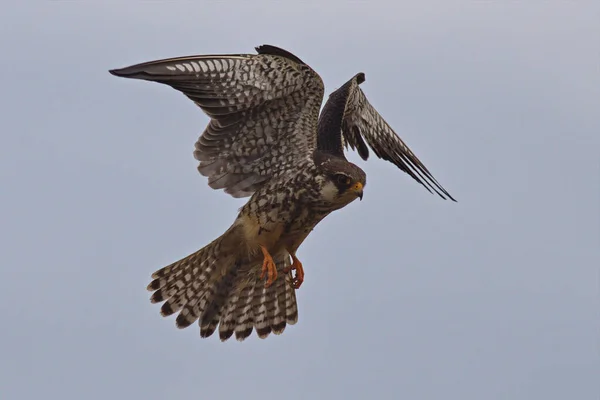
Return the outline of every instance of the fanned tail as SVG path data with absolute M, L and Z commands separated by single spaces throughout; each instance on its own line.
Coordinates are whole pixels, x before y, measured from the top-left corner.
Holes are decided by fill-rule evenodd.
M 296 324 L 298 316 L 295 292 L 291 284 L 291 274 L 281 271 L 291 263 L 288 254 L 273 257 L 280 275 L 270 287 L 265 288 L 265 282 L 259 278 L 261 263 L 252 262 L 236 259 L 235 253 L 225 246 L 225 237 L 233 233 L 229 231 L 198 251 L 152 274 L 153 281 L 148 285 L 147 289 L 154 292 L 150 299 L 152 303 L 164 302 L 160 312 L 164 317 L 177 313 L 176 324 L 177 328 L 186 328 L 198 320 L 201 338 L 212 336 L 218 325 L 220 340 L 225 341 L 235 333 L 236 339 L 241 341 L 248 337 L 255 328 L 260 338 L 266 338 L 271 332 L 281 335 L 287 324 Z

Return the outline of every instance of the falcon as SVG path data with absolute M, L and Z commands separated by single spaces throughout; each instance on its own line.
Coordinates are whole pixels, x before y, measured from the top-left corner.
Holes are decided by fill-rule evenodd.
M 160 311 L 164 317 L 177 313 L 176 326 L 183 329 L 198 320 L 201 337 L 210 337 L 218 327 L 220 340 L 225 341 L 233 335 L 241 342 L 255 330 L 260 338 L 282 333 L 286 326 L 297 323 L 298 313 L 295 292 L 303 283 L 305 276 L 303 265 L 297 256 L 297 250 L 317 224 L 330 213 L 362 198 L 366 182 L 366 172 L 345 158 L 344 147 L 355 149 L 364 161 L 369 157 L 369 146 L 377 157 L 391 162 L 431 192 L 443 198 L 455 201 L 373 107 L 359 86 L 365 81 L 365 73 L 358 73 L 332 94 L 320 113 L 324 92 L 324 83 L 315 71 L 292 53 L 271 45 L 256 46 L 256 54 L 200 55 L 159 60 L 108 71 L 115 76 L 152 81 L 165 84 L 183 93 L 206 113 L 210 121 L 195 145 L 194 158 L 199 161 L 198 169 L 212 189 L 222 189 L 234 198 L 250 197 L 229 229 L 219 237 L 196 252 L 153 273 L 147 289 L 153 293 L 150 299 L 153 304 L 163 302 Z

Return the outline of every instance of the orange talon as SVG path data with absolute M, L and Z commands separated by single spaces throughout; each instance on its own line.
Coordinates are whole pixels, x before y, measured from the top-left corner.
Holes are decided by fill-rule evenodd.
M 292 258 L 292 265 L 284 269 L 283 268 L 283 272 L 287 273 L 293 270 L 297 271 L 292 279 L 292 285 L 295 289 L 299 289 L 304 280 L 304 273 L 302 263 L 296 258 L 295 254 L 290 254 Z
M 267 280 L 265 284 L 265 288 L 271 286 L 277 277 L 277 272 L 276 265 L 267 249 L 261 245 L 261 248 L 264 258 L 261 271 L 260 279 L 264 279 L 266 275 Z

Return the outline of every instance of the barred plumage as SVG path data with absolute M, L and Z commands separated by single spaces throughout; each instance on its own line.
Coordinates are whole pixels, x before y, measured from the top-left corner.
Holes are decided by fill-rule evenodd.
M 265 287 L 256 270 L 257 264 L 229 255 L 223 251 L 222 242 L 232 240 L 238 234 L 234 230 L 227 233 L 198 251 L 152 274 L 153 281 L 148 285 L 148 290 L 154 291 L 150 299 L 154 303 L 165 301 L 161 308 L 161 315 L 166 316 L 179 312 L 175 322 L 178 328 L 186 328 L 199 319 L 202 337 L 210 336 L 219 324 L 219 336 L 223 340 L 229 339 L 235 331 L 236 339 L 243 340 L 250 335 L 255 327 L 259 337 L 264 338 L 272 331 L 277 334 L 282 333 L 287 324 L 295 324 L 298 317 L 295 292 L 290 283 L 292 274 L 281 272 L 290 265 L 289 256 L 281 256 L 276 262 L 277 268 L 285 278 L 277 280 L 273 286 Z
M 163 302 L 160 314 L 167 316 L 178 313 L 175 324 L 182 329 L 198 321 L 201 337 L 209 337 L 218 329 L 222 341 L 234 336 L 243 341 L 254 329 L 260 338 L 282 333 L 287 324 L 294 324 L 298 317 L 295 290 L 304 282 L 303 266 L 296 256 L 296 251 L 312 230 L 325 216 L 362 196 L 367 177 L 359 167 L 347 161 L 343 151 L 343 145 L 356 148 L 363 159 L 368 159 L 368 149 L 363 137 L 378 157 L 392 162 L 429 190 L 454 200 L 437 182 L 427 169 L 370 104 L 359 86 L 365 79 L 361 72 L 331 94 L 319 118 L 324 91 L 323 82 L 316 72 L 296 56 L 275 46 L 257 46 L 257 54 L 204 55 L 157 60 L 109 72 L 115 75 L 164 83 L 185 94 L 210 117 L 210 122 L 195 145 L 194 157 L 199 161 L 198 169 L 213 189 L 221 189 L 235 197 L 251 196 L 230 228 L 221 236 L 197 252 L 155 272 L 148 287 L 153 303 Z

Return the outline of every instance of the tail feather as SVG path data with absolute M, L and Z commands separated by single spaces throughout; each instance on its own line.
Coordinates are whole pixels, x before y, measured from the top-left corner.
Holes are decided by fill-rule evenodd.
M 236 327 L 238 319 L 237 311 L 243 308 L 244 298 L 251 287 L 247 285 L 240 288 L 243 285 L 240 281 L 237 288 L 230 294 L 226 304 L 223 307 L 223 314 L 220 319 L 219 328 L 219 335 L 221 340 L 224 341 L 231 337 Z
M 286 326 L 286 294 L 284 289 L 276 293 L 275 309 L 273 314 L 274 316 L 271 324 L 273 333 L 277 335 L 282 334 Z M 288 281 L 283 284 L 289 286 Z
M 270 333 L 281 334 L 287 325 L 296 324 L 298 315 L 295 292 L 291 284 L 291 273 L 284 274 L 282 270 L 291 264 L 287 254 L 275 257 L 279 277 L 269 288 L 265 288 L 264 281 L 260 279 L 260 263 L 253 265 L 236 259 L 222 242 L 227 239 L 227 233 L 215 241 L 185 258 L 161 269 L 152 274 L 153 281 L 148 285 L 147 289 L 154 292 L 150 298 L 153 303 L 165 301 L 161 308 L 161 315 L 167 316 L 177 313 L 176 326 L 183 329 L 198 320 L 201 337 L 210 337 L 219 327 L 219 336 L 222 341 L 229 339 L 234 333 L 237 340 L 241 341 L 250 336 L 254 328 L 260 338 L 266 338 Z
M 247 285 L 241 294 L 235 314 L 234 324 L 232 326 L 235 332 L 236 338 L 237 340 L 241 341 L 248 337 L 252 333 L 254 325 L 254 310 L 252 306 L 254 294 L 256 291 L 257 285 Z
M 147 286 L 147 290 L 151 291 L 155 291 L 151 297 L 151 303 L 157 303 L 172 298 L 176 294 L 181 292 L 183 288 L 199 284 L 207 281 L 209 277 L 213 272 L 216 258 L 212 255 L 220 250 L 220 238 L 203 248 L 192 254 L 178 261 L 158 270 L 152 274 L 153 281 Z
M 199 304 L 201 300 L 201 296 L 196 295 L 186 304 L 185 304 L 180 312 L 176 318 L 176 326 L 181 329 L 185 328 L 191 325 L 199 317 L 194 317 L 195 315 L 199 315 L 199 311 L 200 307 Z
M 289 325 L 293 325 L 297 323 L 298 319 L 298 311 L 295 293 L 295 289 L 292 288 L 291 277 L 290 279 L 290 283 L 289 287 L 294 290 L 286 290 L 285 295 L 285 302 L 286 306 L 285 307 L 286 323 Z
M 254 315 L 254 324 L 257 334 L 261 338 L 265 338 L 272 332 L 276 334 L 281 334 L 284 330 L 288 321 L 292 325 L 297 321 L 292 318 L 288 318 L 286 311 L 288 307 L 286 303 L 288 299 L 292 302 L 294 308 L 296 303 L 295 292 L 291 284 L 291 273 L 285 274 L 281 273 L 282 276 L 269 288 L 259 287 L 255 293 L 253 301 Z M 290 261 L 287 255 L 281 262 L 281 269 L 290 266 Z M 279 270 L 280 263 L 279 259 L 277 265 Z
M 214 288 L 214 290 L 209 290 L 208 303 L 209 305 L 201 316 L 200 319 L 200 336 L 204 338 L 212 335 L 216 329 L 219 323 L 223 309 L 231 292 L 238 275 L 239 268 L 239 264 L 236 263 L 226 276 L 221 279 Z
M 292 324 L 296 322 L 296 318 L 288 318 L 286 304 L 288 300 L 294 304 L 289 307 L 295 309 L 295 294 L 291 284 L 291 276 L 281 271 L 290 264 L 288 255 L 274 259 L 280 276 L 269 288 L 264 288 L 264 281 L 256 278 L 256 273 L 251 270 L 249 274 L 255 274 L 239 279 L 235 292 L 230 295 L 222 316 L 220 320 L 219 333 L 221 340 L 226 340 L 235 333 L 236 339 L 241 341 L 248 337 L 255 328 L 259 337 L 264 339 L 270 333 L 281 334 L 284 330 L 288 321 Z

